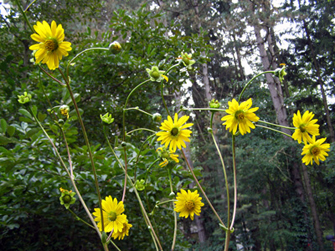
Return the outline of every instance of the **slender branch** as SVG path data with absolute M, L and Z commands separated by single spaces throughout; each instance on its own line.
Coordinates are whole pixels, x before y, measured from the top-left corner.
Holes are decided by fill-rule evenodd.
M 291 138 L 291 135 L 285 133 L 281 131 L 268 127 L 256 124 L 254 125 L 257 127 L 259 127 L 274 131 L 282 134 Z
M 58 83 L 62 86 L 66 86 L 67 85 L 63 83 L 59 80 L 51 75 L 42 67 L 40 66 L 42 65 L 38 64 L 39 68 L 47 75 L 52 79 Z
M 146 128 L 139 128 L 132 130 L 125 134 L 128 135 L 129 135 L 134 132 L 139 131 L 143 131 L 141 130 L 145 131 L 148 131 L 152 133 L 156 134 L 156 131 L 151 130 Z
M 293 127 L 289 127 L 276 124 L 260 120 L 256 121 L 258 122 L 274 126 L 278 127 L 292 130 L 296 130 L 297 129 Z
M 232 148 L 233 166 L 234 184 L 234 206 L 232 220 L 229 230 L 232 230 L 234 223 L 236 214 L 237 206 L 237 177 L 236 160 L 236 154 L 235 149 L 236 151 L 235 144 L 235 135 L 232 135 Z
M 177 215 L 175 210 L 173 210 L 174 218 L 174 226 L 173 239 L 171 249 L 171 251 L 173 251 L 175 247 L 176 242 L 177 230 Z M 173 188 L 171 176 L 171 170 L 172 169 L 168 168 L 168 172 L 170 187 L 171 194 L 175 193 L 173 192 Z M 172 206 L 172 210 L 174 207 L 174 206 L 173 202 L 171 202 Z
M 223 226 L 226 228 L 226 227 L 222 220 L 211 203 L 203 189 L 195 175 L 195 174 L 190 166 L 190 165 L 187 158 L 186 157 L 184 150 L 182 148 L 182 151 L 184 158 L 191 173 L 198 186 L 201 191 L 207 202 L 211 208 L 213 212 L 216 216 L 222 225 Z
M 78 220 L 90 227 L 94 229 L 95 229 L 92 225 L 88 223 L 84 220 L 82 219 L 78 216 L 69 208 L 68 211 Z

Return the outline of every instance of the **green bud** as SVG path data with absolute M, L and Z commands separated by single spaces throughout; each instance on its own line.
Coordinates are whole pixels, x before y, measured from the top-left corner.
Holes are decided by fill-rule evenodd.
M 136 182 L 135 186 L 138 191 L 141 191 L 145 189 L 145 180 L 143 179 L 139 180 L 136 180 Z
M 122 147 L 126 147 L 127 145 L 128 144 L 124 141 L 122 141 L 121 144 Z
M 156 122 L 160 122 L 162 119 L 162 115 L 159 113 L 154 113 L 152 116 L 154 121 Z
M 154 66 L 150 69 L 147 68 L 146 70 L 149 76 L 151 81 L 161 82 L 162 80 L 166 78 L 166 79 L 168 78 L 164 75 L 162 74 L 166 71 L 160 71 L 158 67 L 156 66 Z
M 275 70 L 274 75 L 279 78 L 280 82 L 283 82 L 285 74 L 286 76 L 287 74 L 285 70 L 286 66 L 285 64 L 281 64 L 282 66 L 282 68 L 279 68 Z
M 107 242 L 107 237 L 108 237 L 106 233 L 106 232 L 103 231 L 101 237 L 102 244 L 106 244 Z
M 192 59 L 192 54 L 182 53 L 181 55 L 181 59 L 184 65 L 187 69 L 192 69 L 192 65 L 197 61 L 193 60 Z
M 120 44 L 116 41 L 112 42 L 109 46 L 109 49 L 111 53 L 116 54 L 118 54 L 121 50 L 122 48 Z
M 66 209 L 69 209 L 70 205 L 75 203 L 76 199 L 74 197 L 75 193 L 71 191 L 70 191 L 60 188 L 61 194 L 60 199 L 59 197 L 60 203 L 60 204 L 65 206 Z
M 209 103 L 210 108 L 220 108 L 221 104 L 218 100 L 212 99 Z
M 207 130 L 209 133 L 213 133 L 213 132 L 212 128 L 208 127 Z
M 169 195 L 169 197 L 175 197 L 175 193 L 173 192 L 172 191 Z
M 28 92 L 24 92 L 24 94 L 22 95 L 18 95 L 18 102 L 22 104 L 25 104 L 31 101 L 32 95 L 27 93 Z
M 69 118 L 69 106 L 67 105 L 63 105 L 61 106 L 60 106 L 59 110 L 61 114 L 62 115 L 68 118 Z
M 109 124 L 113 123 L 114 119 L 113 117 L 112 119 L 112 115 L 108 113 L 107 113 L 104 115 L 100 114 L 100 117 L 103 122 L 107 124 Z

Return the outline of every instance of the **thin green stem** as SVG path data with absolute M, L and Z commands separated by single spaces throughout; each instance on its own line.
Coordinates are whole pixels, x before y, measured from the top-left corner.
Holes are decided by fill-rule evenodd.
M 32 111 L 30 107 L 29 106 L 30 111 L 34 118 L 37 123 L 42 130 L 45 135 L 48 139 L 52 146 L 57 156 L 60 161 L 62 167 L 64 168 L 68 175 L 74 188 L 79 199 L 87 214 L 90 219 L 100 238 L 101 238 L 101 234 L 95 222 L 82 197 L 79 191 L 76 186 L 74 179 L 75 178 L 72 178 L 65 164 L 56 147 L 50 137 L 41 124 L 36 117 Z
M 99 47 L 95 47 L 93 48 L 89 48 L 84 50 L 79 53 L 73 58 L 69 61 L 68 66 L 67 64 L 66 73 L 67 77 L 69 77 L 69 67 L 73 61 L 79 57 L 81 55 L 86 52 L 93 50 L 102 50 L 109 51 L 109 49 L 107 48 Z
M 163 93 L 163 89 L 164 85 L 162 81 L 161 83 L 161 89 L 160 87 L 161 91 L 161 95 L 164 106 L 169 116 L 171 116 L 167 106 L 166 103 Z
M 199 188 L 201 191 L 207 202 L 211 208 L 213 212 L 216 216 L 222 225 L 223 226 L 226 228 L 226 227 L 222 220 L 211 203 L 203 189 L 198 180 L 190 165 L 188 160 L 183 149 L 182 150 L 183 156 L 190 171 Z
M 66 148 L 68 155 L 68 156 L 69 163 L 71 176 L 72 180 L 74 178 L 73 171 L 72 161 L 70 152 L 66 138 L 65 134 L 62 128 L 60 126 L 60 129 L 62 133 Z
M 166 72 L 166 74 L 171 70 L 176 67 L 179 66 L 181 61 L 176 64 L 171 66 Z
M 102 231 L 104 231 L 104 222 L 102 204 L 101 196 L 97 177 L 95 165 L 93 158 L 93 154 L 91 148 L 86 131 L 82 118 L 80 114 L 78 106 L 74 96 L 70 85 L 68 79 L 63 73 L 59 67 L 58 69 L 66 83 L 67 88 L 76 111 L 81 128 L 88 151 L 94 177 L 94 181 L 96 190 L 98 196 L 100 212 L 101 212 L 101 219 Z
M 24 11 L 25 12 L 27 12 L 33 3 L 37 1 L 35 0 L 33 0 L 26 8 Z
M 227 111 L 225 109 L 221 109 L 207 108 L 183 108 L 185 107 L 181 108 L 181 111 L 198 111 L 196 110 L 200 111 L 204 110 L 204 111 L 219 112 L 223 112 Z
M 123 108 L 123 141 L 125 141 L 126 132 L 125 123 L 125 113 L 129 99 L 133 92 L 134 92 L 140 87 L 146 83 L 150 81 L 150 79 L 149 79 L 147 80 L 146 80 L 135 87 L 129 94 L 126 100 L 125 104 Z
M 175 247 L 176 242 L 177 230 L 177 216 L 176 211 L 173 210 L 174 218 L 174 226 L 173 239 L 171 249 L 171 251 L 173 251 Z M 175 193 L 173 192 L 173 188 L 171 174 L 171 170 L 172 169 L 168 168 L 168 172 L 170 187 L 171 194 Z M 172 210 L 174 207 L 174 205 L 172 201 L 171 205 L 172 203 Z
M 146 128 L 138 128 L 133 130 L 132 130 L 127 133 L 126 135 L 129 135 L 134 132 L 139 131 L 143 131 L 141 130 L 146 131 L 156 134 L 156 131 L 151 130 Z
M 232 230 L 234 223 L 236 215 L 237 205 L 237 177 L 236 160 L 236 154 L 235 149 L 236 151 L 235 142 L 235 135 L 232 135 L 232 151 L 233 163 L 234 187 L 234 203 L 233 214 L 231 224 L 229 230 Z
M 63 83 L 59 80 L 51 75 L 39 64 L 38 63 L 39 68 L 47 75 L 52 79 L 58 83 L 62 86 L 66 86 L 67 85 Z
M 274 131 L 282 134 L 286 136 L 291 138 L 291 135 L 285 133 L 281 131 L 268 127 L 256 124 L 254 125 L 257 127 L 259 127 Z
M 274 126 L 278 127 L 292 130 L 296 130 L 296 128 L 292 127 L 288 127 L 272 123 L 260 120 L 256 121 L 258 122 Z
M 255 76 L 247 82 L 247 83 L 240 94 L 238 101 L 239 103 L 241 99 L 243 94 L 247 87 L 251 84 L 253 80 L 264 74 L 269 73 L 274 73 L 274 71 L 267 71 L 260 73 Z
M 152 117 L 152 114 L 149 113 L 145 111 L 140 109 L 137 107 L 130 107 L 132 108 L 127 108 L 124 110 L 136 110 L 141 112 L 147 115 Z
M 90 227 L 94 229 L 95 229 L 92 225 L 88 223 L 84 220 L 82 219 L 78 216 L 69 208 L 68 211 L 70 211 L 71 214 L 78 220 Z
M 158 238 L 156 234 L 149 218 L 143 204 L 135 185 L 134 184 L 128 174 L 127 176 L 129 182 L 133 188 L 137 199 L 140 205 L 142 213 L 143 213 L 144 219 L 148 227 L 150 227 L 151 231 L 150 232 L 152 236 L 156 247 L 157 247 L 157 243 L 161 251 L 162 250 L 163 250 L 159 239 Z M 116 154 L 109 141 L 107 135 L 105 131 L 104 130 L 105 137 L 108 145 L 119 164 L 120 166 L 123 170 L 125 173 L 125 169 L 122 163 Z
M 35 33 L 35 31 L 31 25 L 25 13 L 25 12 L 22 7 L 18 0 L 15 0 L 15 1 L 18 6 L 19 10 L 23 16 L 26 22 L 33 33 Z
M 218 154 L 220 159 L 223 170 L 225 181 L 226 190 L 227 196 L 227 226 L 231 225 L 230 224 L 230 200 L 229 189 L 229 185 L 226 170 L 223 158 L 218 145 L 215 139 L 212 129 L 212 123 L 214 114 L 212 111 L 210 123 L 211 128 L 210 133 L 212 137 L 212 139 L 214 143 Z

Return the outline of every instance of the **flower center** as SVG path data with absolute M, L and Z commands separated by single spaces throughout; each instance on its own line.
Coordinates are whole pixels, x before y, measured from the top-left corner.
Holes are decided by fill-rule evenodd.
M 299 128 L 302 133 L 306 131 L 306 124 L 301 124 L 299 127 Z
M 115 221 L 117 217 L 117 214 L 114 212 L 110 212 L 108 216 L 108 219 L 111 221 Z
M 71 201 L 71 196 L 70 195 L 66 195 L 63 197 L 63 201 L 66 203 L 70 203 Z
M 192 201 L 186 201 L 185 205 L 188 210 L 192 210 L 195 206 L 195 203 Z
M 156 79 L 158 79 L 160 77 L 160 73 L 157 71 L 155 71 L 151 73 L 151 76 Z
M 48 39 L 44 44 L 45 45 L 45 49 L 52 52 L 53 51 L 57 49 L 58 47 L 58 43 L 56 39 L 52 38 Z
M 245 116 L 244 111 L 237 111 L 235 114 L 235 118 L 239 121 L 243 121 L 245 118 Z
M 316 156 L 320 154 L 320 149 L 317 147 L 313 147 L 310 151 L 314 157 L 315 156 Z
M 177 136 L 179 132 L 179 129 L 175 127 L 176 128 L 173 128 L 170 132 L 172 136 Z

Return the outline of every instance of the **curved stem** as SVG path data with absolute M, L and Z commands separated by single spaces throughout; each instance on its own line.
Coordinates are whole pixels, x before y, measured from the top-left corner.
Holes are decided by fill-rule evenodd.
M 173 65 L 165 72 L 166 74 L 171 70 L 176 67 L 179 66 L 181 61 L 177 63 L 178 64 Z
M 26 8 L 24 11 L 25 12 L 27 12 L 32 4 L 37 1 L 35 0 L 33 0 Z
M 195 174 L 190 166 L 190 165 L 187 158 L 186 157 L 184 150 L 182 149 L 183 156 L 192 175 L 198 186 L 201 191 L 207 202 L 211 208 L 213 212 L 216 216 L 222 225 L 223 226 L 226 228 L 226 227 L 222 220 L 211 203 L 203 189 L 195 175 Z
M 130 135 L 132 133 L 138 131 L 143 131 L 141 130 L 145 131 L 148 131 L 152 133 L 156 134 L 156 131 L 151 130 L 146 128 L 137 128 L 139 129 L 135 129 L 133 130 L 128 132 L 126 135 Z
M 251 84 L 253 80 L 264 74 L 269 73 L 274 73 L 274 71 L 267 71 L 260 73 L 255 76 L 247 82 L 247 83 L 240 94 L 238 101 L 239 103 L 241 99 L 243 94 L 247 87 Z
M 133 107 L 129 108 L 125 108 L 125 110 L 136 110 L 141 112 L 147 115 L 152 117 L 152 114 L 149 113 L 145 111 L 140 109 L 137 107 Z
M 19 10 L 23 16 L 26 22 L 33 33 L 35 33 L 35 31 L 33 27 L 31 25 L 25 13 L 25 12 L 22 7 L 18 0 L 15 0 L 15 1 L 18 6 Z
M 68 79 L 63 73 L 59 67 L 58 69 L 66 83 L 67 88 L 76 111 L 76 113 L 78 117 L 84 138 L 88 151 L 94 177 L 96 191 L 98 196 L 100 212 L 101 212 L 101 217 L 102 231 L 104 231 L 104 222 L 102 204 L 101 196 L 97 177 L 95 165 L 93 158 L 93 154 L 91 148 L 86 131 L 82 118 L 80 114 L 78 106 L 74 96 L 70 85 Z
M 93 50 L 102 50 L 109 51 L 109 49 L 107 48 L 99 47 L 95 47 L 93 48 L 89 48 L 84 50 L 79 53 L 73 58 L 70 60 L 68 64 L 66 70 L 66 74 L 68 78 L 69 76 L 69 67 L 71 63 L 81 55 L 86 52 Z
M 175 210 L 173 210 L 174 216 L 174 225 L 173 240 L 172 242 L 171 251 L 173 251 L 175 247 L 176 242 L 177 230 L 177 215 Z M 168 168 L 168 172 L 170 187 L 171 194 L 174 193 L 173 190 L 173 188 L 171 176 L 171 170 L 172 169 Z M 172 210 L 174 207 L 174 205 L 172 201 L 171 205 L 172 203 Z
M 153 240 L 158 251 L 157 245 L 159 246 L 160 250 L 163 250 L 159 239 L 158 238 L 156 234 L 149 218 L 143 204 L 141 199 L 136 188 L 136 187 L 129 176 L 127 175 L 126 175 L 128 179 L 129 182 L 133 188 L 137 199 L 140 205 L 142 213 L 143 213 L 144 219 L 147 225 L 151 229 L 150 232 L 153 238 Z M 122 163 L 116 154 L 109 141 L 107 135 L 105 131 L 104 130 L 105 137 L 108 145 L 119 164 L 120 166 L 123 170 L 125 173 L 125 169 Z
M 59 80 L 48 73 L 42 66 L 38 64 L 39 68 L 47 75 L 52 79 L 58 83 L 62 86 L 66 86 L 67 85 L 63 83 Z
M 256 127 L 259 127 L 274 131 L 282 134 L 291 138 L 291 135 L 285 133 L 281 131 L 268 127 L 260 125 L 255 124 Z
M 296 128 L 292 127 L 288 127 L 272 123 L 260 120 L 256 121 L 258 122 L 274 126 L 278 127 L 292 130 L 296 130 Z
M 225 109 L 221 109 L 207 108 L 183 108 L 185 107 L 181 108 L 181 111 L 198 111 L 196 110 L 200 111 L 204 110 L 204 111 L 219 112 L 223 112 L 227 111 Z
M 88 223 L 84 220 L 82 219 L 78 216 L 69 208 L 68 211 L 70 211 L 71 214 L 78 220 L 90 227 L 94 229 L 95 229 L 92 225 Z

